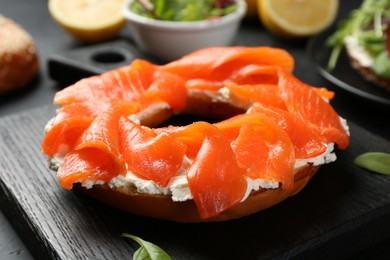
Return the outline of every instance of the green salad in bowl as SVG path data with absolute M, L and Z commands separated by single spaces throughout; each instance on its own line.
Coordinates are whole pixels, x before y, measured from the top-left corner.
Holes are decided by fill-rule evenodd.
M 335 68 L 341 50 L 345 48 L 351 63 L 352 67 L 359 71 L 362 76 L 367 80 L 384 87 L 390 91 L 390 0 L 364 0 L 359 8 L 351 12 L 348 18 L 340 22 L 336 31 L 330 37 L 326 43 L 333 48 L 329 61 L 328 67 L 329 71 Z
M 210 19 L 223 16 L 233 12 L 239 7 L 234 0 L 138 0 L 131 3 L 130 8 L 134 13 L 153 19 L 169 21 L 198 21 Z
M 246 13 L 246 4 L 245 0 L 127 0 L 123 8 L 123 13 L 130 26 L 131 33 L 138 47 L 147 52 L 166 62 L 180 58 L 189 53 L 199 49 L 214 46 L 227 46 L 232 44 L 241 22 Z

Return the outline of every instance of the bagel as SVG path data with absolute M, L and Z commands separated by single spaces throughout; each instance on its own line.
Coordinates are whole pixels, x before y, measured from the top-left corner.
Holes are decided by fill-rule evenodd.
M 347 123 L 333 109 L 328 102 L 331 93 L 325 89 L 315 88 L 300 81 L 292 75 L 292 57 L 283 50 L 266 47 L 217 47 L 204 49 L 163 66 L 159 66 L 137 59 L 131 65 L 80 81 L 56 94 L 54 102 L 62 106 L 46 127 L 47 132 L 42 144 L 42 150 L 50 159 L 50 168 L 56 171 L 61 185 L 67 189 L 75 188 L 104 203 L 136 215 L 178 222 L 205 222 L 226 221 L 249 215 L 273 206 L 302 190 L 323 164 L 333 162 L 336 158 L 333 149 L 336 143 L 341 150 L 349 145 L 349 135 Z M 172 125 L 170 120 L 180 116 L 200 116 L 209 120 L 196 121 L 181 125 Z M 193 70 L 186 69 L 193 64 Z
M 227 221 L 250 215 L 273 206 L 279 203 L 287 198 L 296 194 L 304 188 L 309 181 L 316 173 L 320 166 L 309 165 L 298 170 L 295 175 L 295 184 L 293 190 L 287 191 L 280 188 L 274 189 L 262 189 L 252 192 L 246 200 L 223 212 L 216 217 L 205 219 L 200 218 L 196 205 L 193 200 L 189 200 L 182 202 L 173 202 L 170 196 L 139 193 L 135 186 L 131 185 L 123 187 L 111 187 L 107 184 L 100 185 L 96 185 L 89 189 L 85 188 L 78 184 L 76 188 L 91 197 L 103 203 L 126 212 L 136 215 L 184 223 L 213 222 Z
M 0 15 L 0 72 L 0 94 L 13 90 L 25 87 L 28 82 L 30 82 L 37 73 L 39 68 L 39 63 L 34 42 L 31 36 L 22 28 L 14 22 Z

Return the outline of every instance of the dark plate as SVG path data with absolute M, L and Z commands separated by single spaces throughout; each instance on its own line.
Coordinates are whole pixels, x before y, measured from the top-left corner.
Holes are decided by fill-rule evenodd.
M 356 71 L 351 67 L 345 50 L 342 51 L 337 63 L 336 68 L 331 71 L 327 71 L 327 65 L 331 50 L 330 48 L 325 45 L 327 38 L 334 32 L 334 28 L 332 28 L 310 40 L 308 47 L 308 53 L 310 57 L 316 65 L 317 69 L 322 76 L 337 86 L 352 94 L 373 102 L 390 106 L 390 92 L 367 81 Z

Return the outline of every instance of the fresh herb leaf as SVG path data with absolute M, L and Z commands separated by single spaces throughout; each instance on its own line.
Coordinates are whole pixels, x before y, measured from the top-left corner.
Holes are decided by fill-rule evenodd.
M 133 260 L 171 260 L 171 257 L 162 249 L 158 246 L 150 242 L 144 240 L 139 237 L 129 234 L 125 233 L 121 235 L 124 237 L 129 238 L 137 242 L 141 247 L 135 252 L 133 256 Z
M 359 44 L 374 57 L 378 55 L 382 52 L 386 50 L 386 42 L 384 37 L 377 37 L 376 33 L 373 31 L 364 31 L 366 32 L 362 32 L 359 40 Z
M 390 78 L 390 58 L 388 55 L 386 50 L 382 51 L 377 57 L 375 57 L 373 65 L 373 70 L 376 75 L 382 78 Z
M 226 15 L 236 10 L 239 6 L 232 0 L 228 1 L 216 0 L 136 0 L 130 5 L 130 9 L 137 14 L 150 18 L 169 21 L 198 21 Z
M 231 5 L 223 8 L 215 8 L 210 11 L 209 15 L 213 17 L 213 16 L 218 17 L 227 15 L 231 13 L 232 13 L 238 9 L 238 6 L 236 5 Z
M 356 157 L 354 163 L 358 166 L 365 169 L 378 173 L 388 175 L 390 175 L 390 154 L 388 153 L 376 152 L 369 152 L 360 155 Z
M 326 45 L 332 48 L 327 69 L 332 71 L 336 66 L 337 60 L 344 46 L 346 37 L 350 36 L 358 38 L 359 42 L 362 42 L 361 37 L 365 37 L 364 35 L 368 32 L 372 34 L 380 41 L 384 41 L 385 29 L 390 26 L 390 0 L 364 0 L 360 7 L 352 11 L 347 19 L 345 19 L 339 22 L 337 29 L 326 41 Z M 379 46 L 374 46 L 373 48 L 377 55 L 380 51 L 376 50 Z

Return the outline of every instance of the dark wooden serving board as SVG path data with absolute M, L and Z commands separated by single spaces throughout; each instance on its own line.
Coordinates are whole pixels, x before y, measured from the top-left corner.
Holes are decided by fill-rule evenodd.
M 47 160 L 40 152 L 40 143 L 44 135 L 43 127 L 54 113 L 54 106 L 45 107 L 0 119 L 0 206 L 35 257 L 39 259 L 130 259 L 138 245 L 122 237 L 121 233 L 130 233 L 141 237 L 162 247 L 175 259 L 253 259 L 276 258 L 335 258 L 352 256 L 364 250 L 369 246 L 388 238 L 390 229 L 390 177 L 370 173 L 354 166 L 353 160 L 358 154 L 368 151 L 381 151 L 390 152 L 390 142 L 373 135 L 351 122 L 350 127 L 352 138 L 351 146 L 346 150 L 337 152 L 338 158 L 337 162 L 324 166 L 302 192 L 272 208 L 242 219 L 221 223 L 195 224 L 180 224 L 134 216 L 110 208 L 74 191 L 68 191 L 61 188 L 54 173 L 47 168 Z

